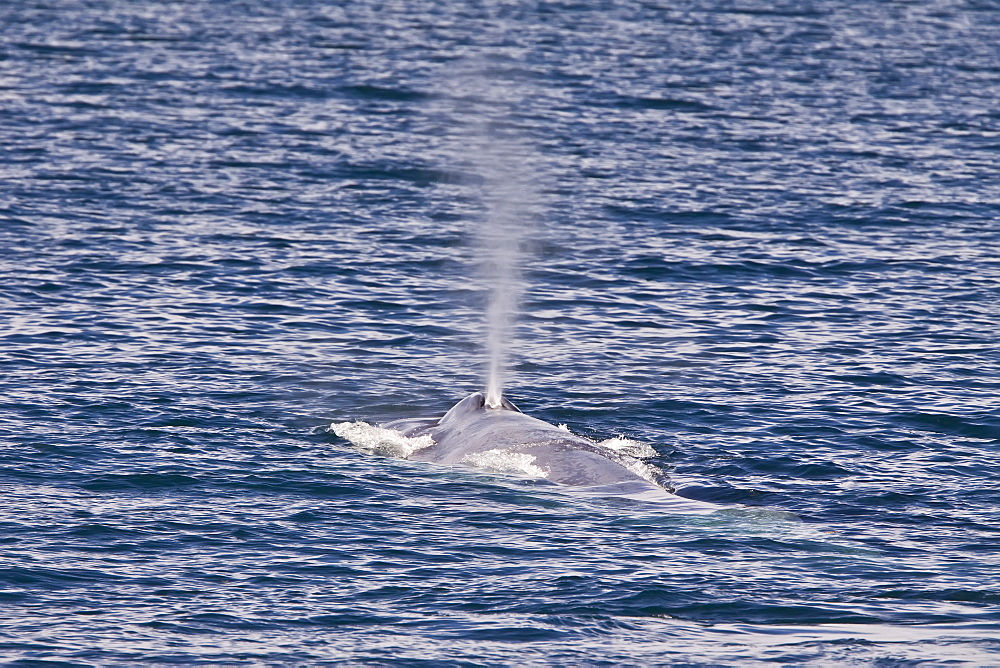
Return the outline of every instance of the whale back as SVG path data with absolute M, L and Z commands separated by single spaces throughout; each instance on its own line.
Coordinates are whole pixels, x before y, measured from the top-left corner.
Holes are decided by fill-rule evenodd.
M 459 401 L 441 418 L 408 418 L 382 425 L 410 439 L 431 441 L 408 450 L 405 458 L 449 465 L 463 465 L 493 472 L 510 473 L 545 479 L 558 484 L 571 486 L 581 493 L 594 496 L 613 496 L 633 499 L 678 512 L 702 514 L 716 511 L 723 507 L 674 495 L 669 481 L 662 471 L 620 451 L 570 433 L 567 429 L 524 414 L 505 398 L 498 408 L 487 408 L 483 393 L 477 392 Z
M 460 464 L 499 469 L 519 463 L 522 469 L 536 472 L 537 477 L 543 477 L 553 482 L 577 486 L 609 485 L 637 481 L 662 489 L 665 485 L 659 483 L 642 462 L 622 453 L 617 452 L 544 421 L 524 414 L 505 398 L 499 408 L 487 408 L 483 393 L 477 392 L 458 402 L 435 424 L 410 431 L 407 436 L 430 435 L 435 444 L 413 452 L 408 458 L 450 465 Z

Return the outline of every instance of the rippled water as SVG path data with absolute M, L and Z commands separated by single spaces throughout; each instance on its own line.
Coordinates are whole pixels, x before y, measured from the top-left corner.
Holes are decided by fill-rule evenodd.
M 0 653 L 11 665 L 170 663 L 690 664 L 695 663 L 996 664 L 1000 659 L 1000 442 L 998 326 L 1000 286 L 1000 8 L 994 2 L 681 2 L 385 3 L 13 0 L 0 6 L 0 404 Z M 327 431 L 330 423 L 431 417 L 485 384 L 483 231 L 499 210 L 515 217 L 522 240 L 519 314 L 511 346 L 507 393 L 525 412 L 599 441 L 620 436 L 649 444 L 680 495 L 737 508 L 705 516 L 674 515 L 625 499 L 583 497 L 538 481 L 367 454 Z

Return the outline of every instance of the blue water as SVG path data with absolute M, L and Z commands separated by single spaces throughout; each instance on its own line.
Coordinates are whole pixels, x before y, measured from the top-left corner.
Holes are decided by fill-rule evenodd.
M 985 0 L 885 2 L 442 2 L 11 0 L 0 7 L 0 656 L 11 665 L 426 663 L 430 665 L 805 663 L 891 666 L 1000 663 L 1000 56 L 1000 5 Z M 507 395 L 526 413 L 598 440 L 621 436 L 648 444 L 680 495 L 737 508 L 698 518 L 659 511 L 625 499 L 580 497 L 528 479 L 371 455 L 330 433 L 330 423 L 432 417 L 485 384 L 487 281 L 478 230 L 491 219 L 489 176 L 519 175 L 520 311 L 508 349 Z M 498 168 L 482 146 L 507 147 Z

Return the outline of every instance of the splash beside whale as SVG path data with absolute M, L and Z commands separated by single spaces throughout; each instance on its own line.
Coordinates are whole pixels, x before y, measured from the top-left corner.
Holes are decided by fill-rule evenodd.
M 399 433 L 418 444 L 401 454 L 409 459 L 448 465 L 463 465 L 496 472 L 509 472 L 547 480 L 595 495 L 610 495 L 669 505 L 675 511 L 700 513 L 716 511 L 723 506 L 682 498 L 667 490 L 667 480 L 659 470 L 626 453 L 573 434 L 565 429 L 526 415 L 504 398 L 497 408 L 487 407 L 484 394 L 477 392 L 460 401 L 438 420 L 403 420 L 387 423 L 383 427 Z

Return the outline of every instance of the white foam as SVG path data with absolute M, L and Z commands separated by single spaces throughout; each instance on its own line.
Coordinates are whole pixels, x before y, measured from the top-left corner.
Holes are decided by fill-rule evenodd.
M 643 459 L 654 457 L 658 454 L 650 445 L 634 440 L 623 437 L 615 437 L 599 442 L 598 445 L 636 458 Z
M 349 441 L 361 450 L 371 453 L 407 458 L 414 453 L 434 444 L 433 439 L 428 435 L 412 438 L 407 437 L 397 431 L 381 427 L 360 421 L 330 424 L 330 430 L 336 435 Z
M 462 462 L 484 470 L 501 473 L 511 473 L 523 475 L 534 478 L 542 478 L 546 477 L 546 471 L 534 464 L 535 456 L 524 453 L 514 453 L 500 449 L 495 449 L 467 455 L 463 458 Z

